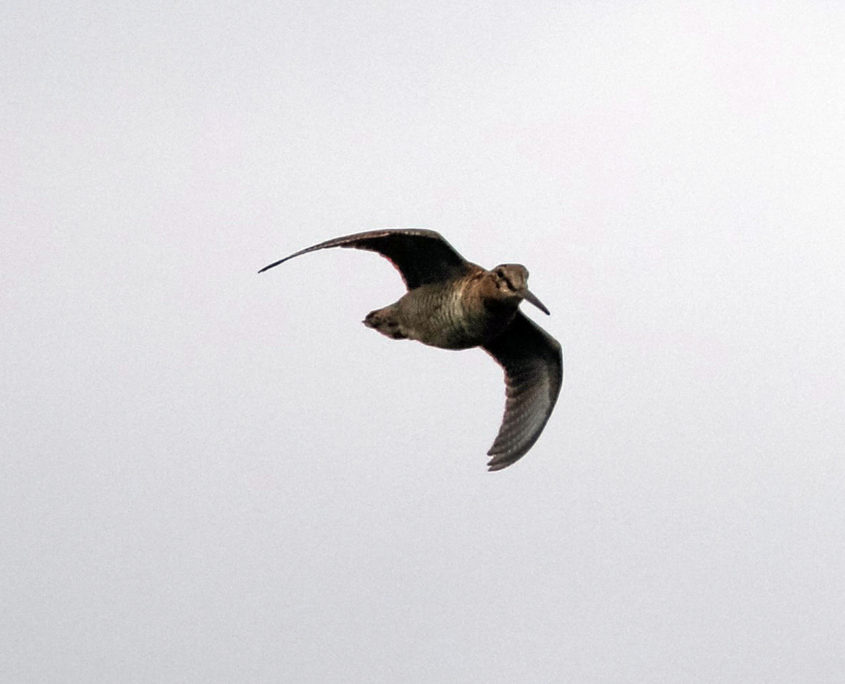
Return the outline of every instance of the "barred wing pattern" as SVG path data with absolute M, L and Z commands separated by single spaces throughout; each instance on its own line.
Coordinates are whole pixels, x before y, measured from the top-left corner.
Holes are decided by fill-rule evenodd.
M 487 465 L 491 471 L 502 469 L 512 464 L 524 455 L 539 437 L 553 410 L 561 388 L 563 375 L 562 351 L 559 343 L 519 311 L 513 321 L 503 333 L 482 347 L 504 368 L 507 400 L 502 424 L 488 455 L 492 457 Z

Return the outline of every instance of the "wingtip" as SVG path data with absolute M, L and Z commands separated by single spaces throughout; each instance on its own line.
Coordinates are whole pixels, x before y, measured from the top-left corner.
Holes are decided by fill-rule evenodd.
M 515 461 L 508 454 L 502 453 L 494 454 L 489 451 L 487 455 L 493 457 L 487 462 L 488 472 L 492 472 L 500 470 L 512 465 Z
M 286 257 L 286 258 L 279 260 L 268 265 L 260 269 L 257 273 L 260 274 L 282 263 L 292 257 Z

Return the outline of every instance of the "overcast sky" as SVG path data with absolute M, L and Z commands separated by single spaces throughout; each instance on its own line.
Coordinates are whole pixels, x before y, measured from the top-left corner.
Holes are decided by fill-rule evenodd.
M 477 682 L 840 681 L 845 668 L 845 13 L 840 3 L 492 2 L 72 3 L 11 1 L 0 11 L 0 330 L 0 677 L 3 681 L 202 682 L 212 681 Z M 484 465 L 505 405 L 501 370 L 481 351 L 450 352 L 387 339 L 359 323 L 366 313 L 402 296 L 402 281 L 386 261 L 366 252 L 331 250 L 307 255 L 259 276 L 260 266 L 329 237 L 385 226 L 437 229 L 467 258 L 483 265 L 523 262 L 552 317 L 526 310 L 564 346 L 565 381 L 556 411 L 532 451 L 512 468 L 489 474 Z

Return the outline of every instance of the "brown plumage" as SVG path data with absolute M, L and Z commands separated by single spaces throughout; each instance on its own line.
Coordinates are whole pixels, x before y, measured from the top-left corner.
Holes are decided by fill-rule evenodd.
M 524 298 L 548 314 L 548 310 L 527 288 L 528 270 L 517 264 L 503 264 L 490 271 L 467 261 L 436 232 L 427 230 L 403 230 L 392 229 L 365 232 L 332 239 L 299 251 L 261 269 L 260 273 L 302 254 L 331 247 L 357 248 L 377 252 L 389 259 L 399 271 L 409 291 L 395 303 L 369 313 L 364 321 L 366 325 L 393 339 L 414 339 L 428 345 L 448 349 L 463 349 L 480 346 L 504 368 L 507 400 L 502 424 L 488 455 L 492 457 L 488 463 L 489 470 L 498 470 L 512 464 L 528 451 L 540 435 L 555 405 L 562 383 L 562 353 L 560 344 L 517 309 Z

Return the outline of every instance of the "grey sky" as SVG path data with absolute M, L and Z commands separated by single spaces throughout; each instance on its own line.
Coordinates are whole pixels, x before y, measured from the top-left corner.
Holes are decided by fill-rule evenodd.
M 845 191 L 845 9 L 823 2 L 745 3 L 401 3 L 12 3 L 5 3 L 0 24 L 0 183 L 2 334 L 0 401 L 0 678 L 4 681 L 784 681 L 840 681 L 845 667 L 845 426 Z M 257 268 L 298 249 L 336 235 L 389 225 L 438 229 L 466 257 L 483 265 L 523 262 L 552 318 L 526 311 L 564 344 L 565 380 L 557 410 L 531 453 L 510 469 L 490 475 L 483 466 L 505 403 L 500 369 L 481 351 L 449 352 L 388 340 L 359 324 L 366 313 L 401 296 L 401 279 L 382 258 L 345 249 L 309 254 L 258 277 Z

